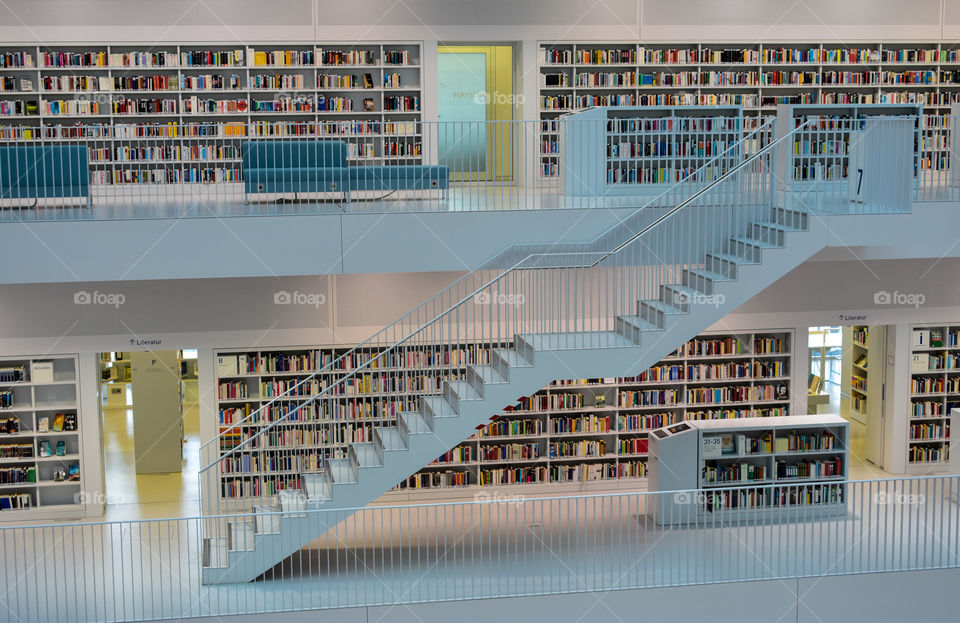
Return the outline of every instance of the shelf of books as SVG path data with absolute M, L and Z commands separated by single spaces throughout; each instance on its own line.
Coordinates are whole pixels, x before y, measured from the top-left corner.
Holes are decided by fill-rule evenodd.
M 689 420 L 789 415 L 793 331 L 769 331 L 754 333 L 704 335 L 690 341 L 670 357 L 636 377 L 556 381 L 492 417 L 475 434 L 397 486 L 397 494 L 434 492 L 446 496 L 452 489 L 554 484 L 580 487 L 587 483 L 633 483 L 646 475 L 647 434 L 665 424 Z M 416 388 L 385 394 L 365 385 L 364 377 L 355 378 L 335 400 L 337 413 L 321 413 L 317 405 L 301 411 L 270 439 L 241 453 L 221 469 L 221 494 L 226 498 L 266 497 L 282 489 L 297 486 L 300 472 L 320 470 L 324 457 L 345 457 L 348 442 L 370 440 L 373 426 L 395 421 L 396 412 L 413 407 L 417 396 L 440 393 L 440 379 L 433 361 L 445 361 L 444 371 L 462 377 L 468 364 L 487 361 L 487 349 L 464 343 L 460 348 L 434 352 L 425 360 L 396 366 L 397 377 Z M 291 401 L 278 401 L 257 420 L 231 428 L 277 394 L 332 362 L 348 349 L 307 347 L 260 350 L 216 351 L 218 430 L 229 432 L 220 449 L 221 455 L 248 438 L 362 362 L 327 371 L 297 390 L 298 396 Z M 284 448 L 295 449 L 297 466 L 284 457 Z
M 706 182 L 721 176 L 727 163 L 731 165 L 740 161 L 740 150 L 727 150 L 743 138 L 743 117 L 741 107 L 610 107 L 602 106 L 567 115 L 560 136 L 562 162 L 560 179 L 563 192 L 568 195 L 604 195 L 642 191 L 659 192 L 666 185 L 675 184 L 702 167 L 702 181 Z M 724 159 L 712 163 L 720 155 L 725 155 Z
M 849 43 L 842 47 L 832 43 L 671 43 L 653 44 L 630 42 L 541 42 L 539 48 L 541 143 L 541 176 L 559 176 L 558 116 L 593 106 L 671 106 L 742 105 L 749 119 L 775 113 L 779 104 L 869 104 L 882 103 L 917 104 L 927 114 L 946 115 L 951 104 L 960 100 L 960 50 L 956 44 L 931 42 L 905 43 Z M 939 150 L 931 154 L 931 165 L 947 151 Z
M 925 473 L 947 469 L 949 464 L 950 446 L 950 411 L 960 407 L 960 326 L 913 326 L 911 333 L 910 406 L 907 436 L 907 471 Z
M 865 420 L 868 406 L 869 348 L 870 328 L 866 326 L 852 326 L 851 330 L 851 350 L 850 354 L 851 360 L 850 406 L 852 417 L 863 423 Z
M 650 506 L 650 514 L 661 524 L 723 521 L 762 514 L 766 520 L 802 518 L 813 519 L 845 512 L 848 468 L 849 422 L 836 415 L 802 415 L 788 417 L 733 421 L 691 421 L 655 430 L 650 443 L 650 491 L 695 491 L 697 495 L 665 495 Z
M 362 44 L 323 43 L 315 45 L 264 44 L 239 48 L 197 44 L 152 47 L 148 50 L 127 46 L 13 46 L 0 49 L 0 141 L 82 140 L 90 143 L 94 184 L 237 181 L 240 175 L 240 147 L 243 137 L 315 136 L 343 138 L 348 144 L 348 158 L 353 164 L 382 163 L 414 164 L 421 160 L 421 45 L 418 41 Z
M 82 497 L 81 444 L 78 414 L 78 360 L 76 356 L 58 355 L 33 358 L 0 358 L 0 520 L 18 520 L 29 517 L 50 518 L 79 515 L 83 510 Z
M 705 334 L 693 339 L 669 357 L 635 377 L 558 380 L 501 411 L 469 438 L 399 485 L 398 490 L 443 489 L 453 487 L 509 487 L 531 485 L 565 488 L 636 486 L 637 479 L 647 477 L 648 433 L 660 427 L 684 421 L 790 415 L 791 410 L 792 330 L 733 334 Z

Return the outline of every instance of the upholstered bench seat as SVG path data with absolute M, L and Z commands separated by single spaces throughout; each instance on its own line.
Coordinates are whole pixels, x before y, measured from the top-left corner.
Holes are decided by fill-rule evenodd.
M 88 151 L 86 145 L 30 145 L 0 147 L 0 200 L 24 199 L 71 198 L 86 198 L 89 206 L 91 198 L 90 193 Z

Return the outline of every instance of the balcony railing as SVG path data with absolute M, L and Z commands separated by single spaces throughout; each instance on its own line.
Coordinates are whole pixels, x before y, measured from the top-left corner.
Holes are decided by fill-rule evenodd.
M 960 476 L 940 476 L 844 482 L 828 519 L 819 519 L 823 504 L 795 504 L 810 485 L 787 482 L 750 488 L 769 492 L 768 501 L 747 519 L 734 510 L 718 509 L 696 522 L 698 504 L 708 503 L 703 491 L 690 491 L 528 498 L 509 487 L 482 491 L 470 502 L 371 507 L 327 512 L 322 523 L 335 526 L 306 549 L 251 583 L 236 585 L 200 585 L 202 519 L 194 518 L 0 528 L 1 621 L 130 621 L 414 603 L 838 575 L 960 567 Z M 657 523 L 650 513 L 665 496 L 682 503 L 669 522 Z M 259 529 L 270 530 L 269 520 L 262 517 Z
M 730 131 L 714 129 L 668 138 L 676 144 L 642 153 L 629 152 L 626 136 L 621 144 L 603 121 L 563 119 L 551 121 L 465 122 L 266 122 L 84 125 L 80 126 L 0 127 L 0 219 L 15 220 L 109 219 L 376 212 L 438 212 L 619 207 L 636 208 L 735 142 Z M 918 200 L 960 200 L 960 175 L 952 164 L 952 118 L 926 115 L 918 132 L 914 196 Z M 243 153 L 257 144 L 305 141 L 335 141 L 344 145 L 344 156 L 321 166 L 343 165 L 343 173 L 318 175 L 314 166 L 279 149 L 258 167 L 272 169 L 265 179 L 254 174 Z M 595 145 L 595 158 L 555 176 L 545 163 L 569 146 Z M 27 170 L 4 149 L 40 146 L 49 150 L 48 160 L 61 160 L 49 171 Z M 86 160 L 73 160 L 56 149 L 73 146 L 85 148 Z M 772 131 L 744 149 L 757 149 L 770 142 Z M 571 192 L 570 176 L 576 178 L 578 191 Z M 644 129 L 648 138 L 663 133 Z M 426 172 L 431 165 L 447 168 Z M 737 127 L 741 137 L 750 131 Z

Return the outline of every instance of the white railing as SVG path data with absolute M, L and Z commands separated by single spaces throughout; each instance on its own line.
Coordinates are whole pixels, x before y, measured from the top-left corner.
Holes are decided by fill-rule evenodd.
M 550 121 L 464 122 L 381 121 L 206 123 L 16 126 L 0 126 L 0 215 L 9 220 L 108 219 L 361 212 L 522 210 L 609 207 L 636 207 L 681 179 L 729 145 L 744 128 L 702 130 L 686 134 L 647 130 L 646 135 L 667 137 L 672 149 L 641 154 L 621 151 L 632 137 L 599 121 L 562 119 Z M 915 196 L 917 200 L 960 200 L 960 177 L 951 166 L 951 117 L 926 115 L 918 140 Z M 320 175 L 279 147 L 259 168 L 274 169 L 266 178 L 244 161 L 244 151 L 257 144 L 320 140 L 341 143 L 344 151 L 333 163 L 344 170 Z M 595 145 L 596 158 L 561 175 L 547 175 L 550 159 L 569 146 Z M 46 166 L 25 166 L 24 155 L 10 156 L 9 148 L 45 147 Z M 766 134 L 747 132 L 756 140 L 741 146 L 745 154 L 770 142 L 770 125 Z M 85 155 L 80 159 L 62 148 L 81 147 Z M 571 175 L 581 190 L 571 192 Z M 645 181 L 632 185 L 630 175 Z
M 960 476 L 941 476 L 842 482 L 837 495 L 820 503 L 800 504 L 816 486 L 787 482 L 747 488 L 764 493 L 749 518 L 719 508 L 696 521 L 698 506 L 743 486 L 711 490 L 528 498 L 508 488 L 479 493 L 474 501 L 305 512 L 319 515 L 317 524 L 336 526 L 313 545 L 249 584 L 203 585 L 200 580 L 201 518 L 11 527 L 0 527 L 0 621 L 135 621 L 567 593 L 915 570 L 946 569 L 960 567 Z M 668 497 L 677 511 L 663 524 L 654 520 L 651 510 Z

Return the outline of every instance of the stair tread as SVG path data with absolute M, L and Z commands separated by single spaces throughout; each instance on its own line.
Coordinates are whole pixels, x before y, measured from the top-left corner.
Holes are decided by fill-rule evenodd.
M 771 242 L 758 239 L 747 236 L 731 237 L 731 241 L 758 247 L 763 248 L 773 248 L 779 246 L 776 244 Z
M 516 351 L 512 349 L 496 349 L 492 352 L 495 354 L 507 363 L 511 367 L 532 367 L 532 364 L 520 354 Z
M 711 252 L 706 254 L 706 256 L 738 264 L 756 264 L 756 262 L 750 258 L 733 254 L 720 252 Z
M 785 224 L 772 221 L 757 221 L 750 224 L 756 226 L 760 226 L 769 228 L 780 229 L 784 231 L 801 231 L 800 228 Z
M 458 414 L 448 400 L 442 395 L 421 396 L 421 402 L 428 407 L 434 418 L 457 417 Z
M 255 532 L 258 534 L 279 534 L 279 517 L 273 514 L 279 512 L 278 506 L 259 505 L 255 507 Z
M 329 459 L 324 463 L 334 485 L 343 484 L 352 484 L 357 482 L 350 464 L 349 460 L 345 458 L 339 458 L 335 459 Z
M 475 388 L 465 380 L 456 380 L 454 381 L 445 381 L 456 394 L 461 401 L 468 400 L 481 400 L 482 398 Z
M 505 378 L 500 373 L 496 371 L 492 365 L 472 365 L 471 368 L 475 374 L 481 378 L 485 384 L 502 384 L 507 382 Z
M 685 313 L 683 310 L 661 300 L 642 300 L 641 304 L 660 311 L 666 314 L 680 314 Z
M 628 316 L 619 316 L 623 321 L 643 331 L 663 331 L 663 328 L 646 320 L 640 316 L 632 315 Z
M 352 443 L 352 447 L 357 457 L 360 467 L 374 467 L 381 466 L 381 462 L 372 442 L 364 442 L 362 443 Z
M 301 511 L 305 509 L 305 500 L 300 490 L 282 490 L 278 492 L 279 504 L 282 512 Z
M 403 450 L 408 449 L 396 427 L 388 426 L 376 427 L 378 435 L 379 434 L 382 441 L 384 450 Z
M 253 540 L 255 531 L 253 521 L 245 519 L 241 520 L 229 521 L 229 529 L 230 541 L 229 539 L 230 550 L 237 551 L 251 550 L 254 546 Z
M 725 274 L 714 271 L 704 268 L 687 268 L 685 272 L 699 276 L 705 277 L 713 281 L 728 281 L 732 280 L 730 276 Z
M 227 537 L 210 537 L 205 539 L 205 554 L 204 567 L 209 568 L 226 568 L 229 563 L 229 551 Z
M 407 426 L 408 432 L 411 434 L 431 434 L 433 431 L 421 413 L 417 411 L 403 411 L 401 414 Z
M 329 493 L 326 485 L 327 481 L 327 476 L 322 474 L 311 473 L 302 475 L 303 488 L 309 500 L 316 501 L 324 501 L 330 499 Z
M 532 334 L 525 334 L 521 336 L 524 340 L 537 350 L 549 351 L 554 350 L 578 350 L 632 347 L 636 347 L 636 344 L 621 335 L 611 331 L 589 331 L 583 332 Z

